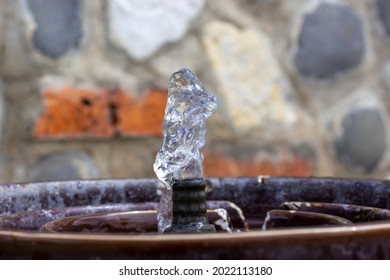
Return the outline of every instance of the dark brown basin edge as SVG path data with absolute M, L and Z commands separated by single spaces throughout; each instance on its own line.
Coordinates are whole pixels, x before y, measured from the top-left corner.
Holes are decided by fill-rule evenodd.
M 102 235 L 33 233 L 0 231 L 0 258 L 47 259 L 92 259 L 96 258 L 113 259 L 386 259 L 390 258 L 390 223 L 381 222 L 353 226 L 321 228 L 308 228 L 281 230 L 275 230 L 263 232 L 256 231 L 231 234 L 220 233 L 216 234 L 186 235 L 140 235 L 136 236 L 124 235 Z M 23 254 L 19 251 L 23 247 Z

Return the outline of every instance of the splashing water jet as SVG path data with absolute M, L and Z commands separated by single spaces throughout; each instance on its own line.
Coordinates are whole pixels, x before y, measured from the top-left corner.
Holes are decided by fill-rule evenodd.
M 168 90 L 168 96 L 163 125 L 163 143 L 157 155 L 154 165 L 154 170 L 160 181 L 159 188 L 161 192 L 161 199 L 158 213 L 159 231 L 172 232 L 198 232 L 211 231 L 214 227 L 209 225 L 205 217 L 206 212 L 203 173 L 203 156 L 200 150 L 205 144 L 205 120 L 214 113 L 218 106 L 218 99 L 203 87 L 197 77 L 188 69 L 181 69 L 171 75 Z

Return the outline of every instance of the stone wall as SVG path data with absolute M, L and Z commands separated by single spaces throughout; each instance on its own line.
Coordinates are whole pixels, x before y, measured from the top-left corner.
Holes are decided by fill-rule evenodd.
M 82 1 L 78 0 L 2 0 L 0 14 L 0 114 L 1 124 L 0 183 L 11 182 L 87 178 L 154 177 L 152 166 L 161 141 L 161 127 L 167 94 L 167 85 L 170 74 L 182 67 L 191 68 L 208 89 L 216 94 L 221 102 L 218 112 L 208 120 L 207 143 L 205 150 L 205 175 L 210 176 L 236 176 L 257 175 L 371 177 L 387 178 L 390 174 L 389 129 L 390 91 L 390 0 L 209 0 L 187 0 L 179 1 L 139 0 Z

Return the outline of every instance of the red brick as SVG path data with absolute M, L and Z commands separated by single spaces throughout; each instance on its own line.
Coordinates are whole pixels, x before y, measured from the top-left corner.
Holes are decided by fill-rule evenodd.
M 46 89 L 43 93 L 44 110 L 40 117 L 36 121 L 33 132 L 36 137 L 41 138 L 108 137 L 118 134 L 124 136 L 137 136 L 141 135 L 154 136 L 160 136 L 162 133 L 162 125 L 167 97 L 167 91 L 157 90 L 150 90 L 142 96 L 138 98 L 131 94 L 122 90 L 95 90 L 79 88 L 68 87 Z
M 291 156 L 285 157 L 278 155 L 271 159 L 269 156 L 263 157 L 259 159 L 249 158 L 245 160 L 236 160 L 230 157 L 221 154 L 211 153 L 205 153 L 204 170 L 205 175 L 210 177 L 217 176 L 215 177 L 230 176 L 256 176 L 260 175 L 279 176 L 310 176 L 314 174 L 314 169 L 312 160 L 295 156 Z
M 74 87 L 63 87 L 61 88 L 52 88 L 44 90 L 43 94 L 44 110 L 40 117 L 36 121 L 33 131 L 34 135 L 39 138 L 78 137 L 92 136 L 97 137 L 109 137 L 113 135 L 114 129 L 111 123 L 108 102 L 108 97 L 105 92 L 100 90 L 73 88 Z

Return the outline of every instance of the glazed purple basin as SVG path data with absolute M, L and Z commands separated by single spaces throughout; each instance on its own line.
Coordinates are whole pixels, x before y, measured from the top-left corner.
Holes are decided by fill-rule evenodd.
M 65 207 L 89 206 L 93 210 L 107 207 L 108 211 L 113 204 L 150 203 L 157 202 L 158 198 L 156 193 L 157 179 L 89 180 L 0 185 L 0 254 L 0 258 L 5 259 L 257 259 L 390 259 L 390 223 L 386 220 L 322 227 L 308 227 L 260 230 L 268 211 L 276 209 L 283 203 L 291 201 L 304 201 L 349 204 L 380 208 L 385 210 L 390 208 L 390 181 L 378 180 L 319 178 L 246 177 L 244 178 L 212 178 L 208 180 L 211 190 L 208 194 L 208 199 L 214 201 L 229 201 L 241 208 L 251 230 L 235 233 L 191 234 L 182 235 L 143 234 L 138 235 L 122 233 L 109 234 L 91 233 L 47 233 L 31 230 L 21 229 L 19 225 L 28 223 L 28 217 L 33 223 L 43 216 L 25 215 L 21 213 L 50 209 L 50 214 Z M 1 223 L 1 219 L 12 215 L 25 218 L 12 228 Z

